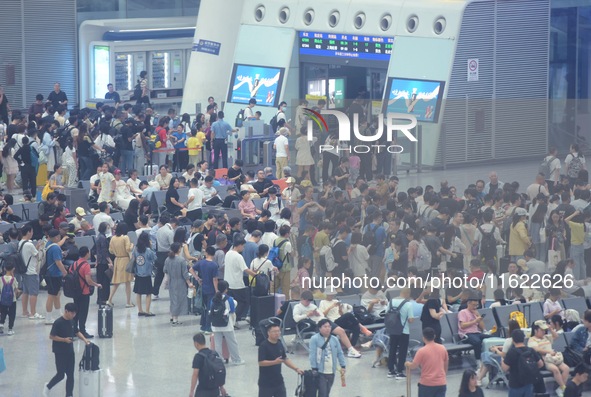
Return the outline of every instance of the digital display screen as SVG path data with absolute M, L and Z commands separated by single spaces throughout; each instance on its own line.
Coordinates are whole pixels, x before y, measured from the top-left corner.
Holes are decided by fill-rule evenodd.
M 107 90 L 107 86 L 110 82 L 110 50 L 109 46 L 103 46 L 95 45 L 93 50 L 94 68 L 93 72 L 94 76 L 94 97 L 103 98 Z
M 228 102 L 242 104 L 248 104 L 251 98 L 256 98 L 257 106 L 278 107 L 284 73 L 284 68 L 270 67 L 252 65 L 234 64 L 234 66 L 228 96 Z
M 300 55 L 304 55 L 347 58 L 384 61 L 389 62 L 395 38 L 389 37 L 369 36 L 344 34 L 333 34 L 313 32 L 299 32 L 299 49 Z
M 437 81 L 397 78 L 389 78 L 386 91 L 385 109 L 384 113 L 402 113 L 414 115 L 419 122 L 432 122 L 436 123 L 438 119 L 445 86 L 445 82 L 441 81 Z

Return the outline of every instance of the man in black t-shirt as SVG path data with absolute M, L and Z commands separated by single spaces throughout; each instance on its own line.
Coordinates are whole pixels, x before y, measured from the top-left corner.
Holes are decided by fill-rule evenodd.
M 574 376 L 567 382 L 566 387 L 564 391 L 564 397 L 581 397 L 583 390 L 583 386 L 589 378 L 588 370 L 584 364 L 580 364 L 575 367 Z
M 243 162 L 242 160 L 238 159 L 236 159 L 232 167 L 228 169 L 227 178 L 228 180 L 233 181 L 236 185 L 236 186 L 240 191 L 240 186 L 244 180 L 244 176 L 242 172 Z
M 532 352 L 537 360 L 538 368 L 542 368 L 545 365 L 538 353 L 524 344 L 525 339 L 525 335 L 522 330 L 518 329 L 512 332 L 511 336 L 513 341 L 513 345 L 502 360 L 502 368 L 505 372 L 509 371 L 510 375 L 509 380 L 510 395 L 519 396 L 533 396 L 533 385 L 537 380 L 520 373 L 520 356 L 528 351 Z
M 204 333 L 198 333 L 193 336 L 194 347 L 199 351 L 194 357 L 192 365 L 193 371 L 191 382 L 190 397 L 218 397 L 223 386 L 218 388 L 215 384 L 211 384 L 210 380 L 206 379 L 206 374 L 203 370 L 205 366 L 205 362 L 206 356 L 209 356 L 212 352 L 206 345 Z M 226 395 L 225 390 L 221 394 Z
M 60 105 L 67 109 L 68 100 L 67 96 L 60 88 L 60 83 L 55 82 L 54 86 L 54 90 L 48 95 L 47 102 L 51 102 L 52 105 L 55 111 Z
M 50 335 L 52 342 L 52 348 L 55 358 L 57 373 L 49 382 L 45 384 L 43 391 L 43 397 L 49 396 L 49 391 L 57 384 L 62 381 L 65 376 L 67 377 L 66 384 L 66 396 L 73 396 L 75 360 L 75 354 L 73 346 L 73 340 L 75 335 L 89 346 L 90 342 L 74 325 L 73 320 L 77 312 L 77 306 L 73 303 L 67 303 L 64 308 L 64 314 L 53 323 Z
M 303 371 L 296 366 L 287 356 L 284 346 L 280 341 L 281 332 L 279 325 L 272 325 L 267 328 L 267 339 L 260 344 L 258 352 L 259 378 L 258 382 L 259 390 L 258 397 L 286 397 L 286 390 L 283 378 L 281 372 L 281 365 L 284 364 L 295 371 L 299 374 L 303 374 Z

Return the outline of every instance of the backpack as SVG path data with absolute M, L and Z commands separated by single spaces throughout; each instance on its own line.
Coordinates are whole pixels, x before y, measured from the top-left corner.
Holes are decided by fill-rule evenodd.
M 181 122 L 180 118 L 177 117 L 172 120 L 173 124 L 173 129 L 176 130 L 176 129 L 180 123 Z
M 545 157 L 541 164 L 540 164 L 538 172 L 544 174 L 546 180 L 551 180 L 551 175 L 555 170 L 551 169 L 551 163 L 556 159 L 555 155 L 550 157 Z
M 235 123 L 235 127 L 237 127 L 239 128 L 243 126 L 244 118 L 244 109 L 241 109 L 238 113 L 236 117 Z
M 53 243 L 48 246 L 43 248 L 41 251 L 40 259 L 40 263 L 42 263 L 42 265 L 39 272 L 39 276 L 41 277 L 45 276 L 49 267 L 48 263 L 47 262 L 47 251 L 53 246 L 58 244 Z
M 373 324 L 375 319 L 374 318 L 371 313 L 369 313 L 366 307 L 359 305 L 353 305 L 353 313 L 355 317 L 359 322 L 360 324 L 365 325 Z
M 138 82 L 134 88 L 133 94 L 130 98 L 130 100 L 134 100 L 138 101 L 141 98 L 143 91 L 141 87 L 141 82 L 138 81 Z
M 211 306 L 209 311 L 209 315 L 211 319 L 211 325 L 217 327 L 224 327 L 228 326 L 229 322 L 229 315 L 225 313 L 226 311 L 226 301 L 229 299 L 226 295 L 221 301 L 217 299 L 212 299 Z
M 578 178 L 579 173 L 583 168 L 583 164 L 579 154 L 576 156 L 572 155 L 573 159 L 571 161 L 568 165 L 567 176 L 570 178 Z
M 433 208 L 428 207 L 427 206 L 419 216 L 418 219 L 418 226 L 421 227 L 425 227 L 429 224 L 430 220 L 430 216 L 433 211 Z
M 270 260 L 273 265 L 274 266 L 278 269 L 281 269 L 288 255 L 287 252 L 283 259 L 279 258 L 280 254 L 280 250 L 283 245 L 284 244 L 289 240 L 285 239 L 278 244 L 280 245 L 276 245 L 276 242 L 274 242 L 273 246 L 269 252 L 268 256 L 268 260 Z
M 277 117 L 279 113 L 279 112 L 274 116 L 273 116 L 269 122 L 269 124 L 271 128 L 272 133 L 276 133 L 278 126 L 278 121 Z
M 512 214 L 505 219 L 504 219 L 502 227 L 502 232 L 504 236 L 508 236 L 510 232 L 512 223 L 513 215 L 514 215 L 517 208 L 516 206 L 511 213 Z
M 537 354 L 534 350 L 530 348 L 526 348 L 526 350 L 520 352 L 518 363 L 518 373 L 520 378 L 525 379 L 533 383 L 539 378 L 540 372 L 538 365 L 539 358 Z
M 496 240 L 494 236 L 495 228 L 493 224 L 492 230 L 488 233 L 483 231 L 479 225 L 478 229 L 482 235 L 482 238 L 480 244 L 480 253 L 482 258 L 486 260 L 490 260 L 496 258 L 496 252 L 497 248 Z
M 369 254 L 374 255 L 377 249 L 376 238 L 376 233 L 377 226 L 373 225 L 374 224 L 369 224 L 363 234 L 362 239 L 362 244 L 366 247 Z
M 39 154 L 36 149 L 29 145 L 30 149 L 31 165 L 36 169 L 38 169 L 40 161 L 39 160 Z
M 14 263 L 14 259 L 13 255 L 17 252 L 18 248 L 17 244 L 14 242 L 8 242 L 8 248 L 4 250 L 6 251 L 0 253 L 0 262 L 1 266 L 0 269 L 4 267 L 5 263 L 6 262 L 10 260 Z M 9 241 L 9 237 L 7 235 L 8 231 L 6 231 L 3 237 L 5 241 Z
M 64 150 L 67 146 L 67 142 L 68 138 L 72 138 L 71 135 L 71 130 L 75 127 L 73 127 L 69 125 L 65 125 L 65 126 L 58 128 L 57 133 L 58 136 L 57 141 L 62 150 Z
M 99 361 L 100 350 L 99 346 L 92 343 L 86 346 L 81 360 L 79 364 L 79 369 L 85 371 L 96 371 L 100 369 L 99 367 L 100 359 Z
M 220 357 L 215 351 L 210 351 L 209 354 L 203 353 L 201 352 L 197 353 L 204 358 L 204 366 L 200 373 L 207 384 L 208 388 L 217 388 L 225 385 L 226 375 L 226 370 L 224 362 Z
M 327 272 L 332 272 L 337 266 L 337 264 L 334 258 L 334 257 L 331 246 L 323 246 L 320 251 L 320 258 L 321 266 L 324 265 L 324 270 Z
M 267 260 L 264 260 L 258 268 L 254 270 L 257 274 L 256 276 L 250 276 L 250 282 L 249 284 L 251 288 L 251 292 L 253 296 L 266 296 L 269 294 L 270 286 L 270 279 L 269 275 L 263 272 L 258 272 Z
M 26 264 L 22 255 L 22 250 L 24 246 L 28 241 L 21 243 L 16 253 L 14 253 L 9 256 L 15 265 L 15 272 L 18 274 L 26 274 L 28 266 L 29 263 L 32 258 L 32 256 L 30 257 L 28 262 Z
M 397 307 L 390 306 L 385 316 L 384 322 L 386 331 L 389 335 L 402 335 L 405 326 L 408 319 L 403 323 L 401 317 L 401 310 L 404 305 L 408 302 L 408 299 L 404 299 Z
M 417 252 L 417 256 L 415 260 L 415 265 L 419 271 L 425 271 L 431 269 L 432 259 L 432 255 L 430 251 L 423 240 L 420 240 Z
M 0 305 L 8 307 L 12 305 L 14 301 L 14 291 L 13 286 L 15 278 L 13 276 L 9 283 L 6 283 L 5 278 L 4 276 L 1 277 L 3 286 L 2 291 L 0 295 Z
M 512 311 L 509 316 L 509 320 L 513 320 L 517 321 L 521 329 L 522 328 L 528 328 L 526 319 L 524 313 L 520 311 Z
M 85 281 L 79 273 L 79 269 L 81 265 L 81 262 L 77 261 L 69 268 L 67 273 L 63 280 L 62 284 L 65 296 L 71 298 L 76 298 L 82 296 L 83 289 L 80 283 L 80 279 Z
M 313 259 L 313 250 L 312 245 L 310 241 L 310 237 L 306 237 L 306 238 L 300 249 L 300 257 L 311 259 Z

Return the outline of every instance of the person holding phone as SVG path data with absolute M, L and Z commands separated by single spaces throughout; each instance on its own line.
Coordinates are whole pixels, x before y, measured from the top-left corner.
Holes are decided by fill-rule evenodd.
M 478 368 L 480 370 L 481 363 L 482 341 L 493 336 L 484 333 L 486 329 L 483 320 L 484 316 L 479 314 L 478 309 L 479 297 L 475 294 L 468 297 L 467 308 L 459 312 L 458 317 L 458 322 L 459 334 L 462 339 L 462 342 L 472 345 L 474 348 L 474 353 Z

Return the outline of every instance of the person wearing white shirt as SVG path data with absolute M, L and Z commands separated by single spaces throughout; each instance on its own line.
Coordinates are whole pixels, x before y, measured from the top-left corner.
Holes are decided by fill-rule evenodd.
M 265 200 L 262 205 L 262 209 L 268 210 L 271 214 L 270 219 L 276 222 L 280 216 L 280 212 L 282 208 L 282 203 L 281 199 L 277 195 L 277 190 L 275 187 L 271 187 L 268 192 L 269 196 Z
M 130 177 L 126 182 L 129 188 L 130 192 L 138 198 L 142 195 L 143 191 L 140 189 L 140 185 L 141 181 L 138 177 L 138 172 L 134 169 L 130 176 Z
M 254 108 L 256 106 L 257 102 L 258 101 L 254 98 L 250 98 L 248 106 L 244 109 L 244 120 L 252 120 L 256 119 Z
M 269 220 L 264 223 L 264 232 L 262 237 L 261 238 L 260 244 L 265 244 L 270 247 L 273 247 L 273 245 L 275 241 L 278 237 L 278 235 L 274 233 L 275 228 L 276 224 L 273 220 Z
M 94 216 L 92 223 L 94 227 L 96 235 L 100 234 L 99 233 L 99 227 L 102 222 L 107 223 L 108 227 L 105 236 L 108 238 L 112 237 L 112 229 L 115 225 L 114 221 L 110 215 L 110 208 L 108 202 L 100 202 L 99 205 L 99 213 Z
M 98 166 L 100 167 L 97 167 L 97 173 L 91 176 L 89 180 L 90 184 L 89 198 L 93 197 L 94 196 L 98 197 L 98 186 L 95 186 L 97 180 L 100 180 L 100 176 L 102 173 L 102 166 Z
M 106 162 L 102 167 L 102 172 L 100 175 L 100 192 L 98 200 L 98 203 L 105 202 L 112 202 L 116 188 L 116 181 L 114 176 L 109 171 L 109 167 Z
M 558 151 L 555 147 L 551 147 L 548 154 L 544 159 L 544 162 L 548 164 L 549 171 L 549 175 L 545 175 L 546 180 L 550 193 L 554 193 L 554 186 L 557 186 L 559 182 L 561 166 L 561 162 L 558 157 Z
M 248 268 L 241 253 L 246 243 L 245 238 L 237 237 L 233 242 L 232 249 L 228 251 L 225 257 L 224 268 L 224 280 L 228 282 L 229 288 L 228 294 L 237 301 L 236 316 L 237 321 L 243 320 L 248 312 L 250 304 L 250 297 L 249 288 L 244 285 L 243 277 L 245 273 L 251 276 L 256 276 L 255 272 Z
M 190 181 L 190 188 L 188 192 L 187 211 L 186 217 L 194 221 L 198 219 L 202 219 L 202 207 L 204 200 L 204 195 L 202 190 L 198 186 L 198 182 L 194 177 Z
M 367 309 L 370 314 L 376 318 L 381 318 L 382 314 L 384 314 L 387 308 L 388 300 L 384 292 L 379 289 L 374 288 L 370 287 L 361 297 L 361 305 Z
M 282 179 L 284 176 L 283 172 L 283 168 L 287 166 L 289 161 L 289 144 L 288 140 L 287 135 L 289 135 L 289 129 L 286 127 L 279 128 L 277 133 L 278 135 L 274 142 L 273 147 L 276 152 L 276 175 L 277 179 Z
M 213 186 L 213 177 L 209 175 L 205 179 L 203 185 L 199 187 L 203 194 L 203 202 L 207 205 L 215 206 L 224 202 L 219 198 L 217 191 Z
M 22 288 L 23 292 L 22 299 L 22 307 L 23 315 L 32 320 L 40 320 L 45 318 L 36 311 L 37 299 L 39 292 L 39 251 L 45 242 L 41 240 L 35 245 L 31 240 L 34 231 L 30 225 L 25 225 L 21 230 L 23 236 L 22 240 L 18 243 L 18 248 L 21 252 L 23 260 L 28 269 L 22 279 Z

